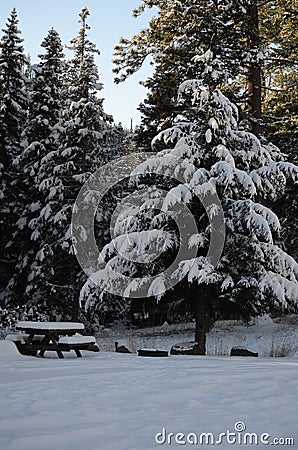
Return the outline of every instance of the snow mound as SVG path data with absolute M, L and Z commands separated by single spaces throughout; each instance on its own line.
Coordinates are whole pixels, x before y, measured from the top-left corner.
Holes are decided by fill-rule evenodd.
M 0 357 L 7 356 L 16 355 L 21 356 L 17 349 L 16 345 L 11 341 L 9 340 L 0 340 Z
M 10 334 L 5 337 L 5 340 L 8 340 L 15 343 L 16 342 L 21 342 L 19 343 L 24 344 L 26 339 L 27 339 L 29 335 L 28 334 L 24 334 L 18 333 L 20 334 Z
M 272 324 L 274 323 L 271 317 L 267 314 L 264 315 L 255 317 L 253 321 L 254 325 L 258 325 L 260 326 Z

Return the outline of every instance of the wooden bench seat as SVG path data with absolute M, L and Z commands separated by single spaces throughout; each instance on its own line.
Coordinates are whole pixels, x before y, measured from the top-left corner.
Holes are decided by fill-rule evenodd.
M 58 347 L 63 351 L 69 351 L 73 350 L 75 351 L 77 356 L 81 357 L 80 350 L 84 350 L 96 352 L 99 352 L 99 348 L 94 336 L 82 336 L 76 335 L 74 336 L 60 337 L 58 343 Z
M 99 348 L 97 342 L 75 343 L 48 343 L 44 345 L 40 345 L 40 343 L 33 341 L 30 345 L 29 354 L 28 352 L 28 348 L 25 343 L 15 342 L 16 345 L 21 354 L 36 356 L 38 351 L 42 357 L 46 351 L 53 351 L 57 352 L 57 353 L 60 358 L 64 358 L 62 352 L 69 352 L 72 350 L 74 350 L 77 356 L 80 357 L 82 356 L 80 352 L 82 350 L 97 352 L 99 352 Z

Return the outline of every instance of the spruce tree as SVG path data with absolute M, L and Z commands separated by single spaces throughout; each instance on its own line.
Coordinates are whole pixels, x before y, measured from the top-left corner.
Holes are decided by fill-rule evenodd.
M 3 288 L 9 279 L 13 270 L 13 266 L 18 257 L 18 249 L 14 246 L 12 224 L 16 222 L 18 209 L 20 190 L 18 169 L 13 164 L 14 159 L 20 155 L 21 151 L 21 134 L 26 122 L 27 114 L 27 102 L 26 79 L 24 72 L 26 67 L 26 60 L 22 44 L 23 40 L 20 35 L 21 33 L 18 27 L 17 11 L 13 9 L 4 29 L 2 37 L 0 41 L 0 203 L 1 214 L 0 219 L 0 226 L 1 242 L 0 246 L 1 262 L 0 276 L 1 280 L 1 288 Z
M 147 80 L 141 83 L 150 89 L 147 98 L 140 107 L 143 117 L 141 139 L 151 137 L 170 122 L 181 110 L 181 106 L 177 101 L 177 89 L 182 82 L 188 79 L 196 79 L 202 68 L 203 61 L 198 60 L 196 56 L 209 50 L 216 58 L 220 58 L 222 67 L 222 73 L 225 72 L 225 80 L 234 80 L 241 76 L 247 79 L 247 86 L 242 86 L 241 97 L 245 89 L 246 105 L 254 132 L 259 133 L 258 122 L 254 118 L 260 119 L 260 101 L 261 97 L 260 68 L 263 56 L 261 52 L 262 42 L 258 27 L 257 6 L 255 0 L 247 0 L 228 2 L 187 0 L 183 2 L 178 0 L 150 1 L 144 0 L 142 6 L 133 12 L 137 16 L 147 8 L 157 7 L 157 13 L 150 22 L 148 27 L 130 39 L 121 39 L 119 45 L 115 47 L 115 71 L 118 75 L 115 80 L 119 82 L 123 81 L 129 76 L 139 70 L 146 58 L 150 56 L 155 67 L 154 74 Z M 209 75 L 215 84 L 220 85 L 219 72 L 211 69 Z M 189 102 L 185 106 L 185 111 L 188 111 Z
M 294 3 L 289 0 L 277 0 L 269 3 L 261 10 L 260 30 L 266 39 L 268 50 L 268 54 L 264 68 L 265 83 L 264 98 L 264 119 L 267 131 L 273 140 L 282 146 L 285 141 L 284 150 L 295 149 L 297 142 L 297 82 L 297 41 L 298 37 L 297 26 L 298 27 L 296 9 Z
M 1 110 L 0 135 L 1 153 L 3 160 L 9 161 L 13 157 L 17 155 L 23 126 L 26 118 L 27 110 L 27 97 L 25 89 L 25 79 L 24 72 L 26 61 L 22 44 L 23 40 L 20 36 L 21 32 L 18 28 L 18 22 L 17 13 L 14 8 L 7 22 L 6 27 L 3 31 L 3 35 L 0 41 L 0 68 Z
M 164 150 L 145 162 L 135 171 L 138 175 L 135 196 L 140 195 L 143 199 L 127 226 L 116 230 L 114 241 L 104 247 L 100 255 L 98 269 L 82 289 L 82 298 L 91 303 L 105 301 L 105 291 L 114 292 L 122 285 L 122 296 L 143 296 L 161 298 L 175 281 L 174 294 L 179 290 L 187 301 L 196 319 L 195 338 L 199 355 L 206 352 L 206 334 L 224 307 L 231 305 L 244 317 L 267 313 L 272 314 L 283 311 L 297 311 L 298 291 L 298 264 L 291 256 L 285 253 L 279 245 L 280 223 L 275 213 L 266 206 L 268 199 L 277 199 L 287 187 L 287 177 L 297 182 L 298 168 L 284 159 L 277 147 L 244 130 L 239 122 L 238 108 L 211 83 L 208 75 L 212 69 L 220 71 L 221 62 L 208 53 L 198 57 L 204 60 L 205 67 L 201 79 L 183 82 L 179 90 L 180 97 L 192 94 L 195 107 L 192 111 L 194 119 L 181 122 L 159 134 L 152 144 L 162 139 L 168 145 L 176 142 L 176 146 Z M 221 240 L 225 231 L 225 240 L 221 255 L 209 255 L 208 251 L 210 240 L 214 234 Z M 180 247 L 194 249 L 194 254 L 176 261 L 171 273 L 167 272 L 168 264 L 172 262 Z M 189 207 L 197 228 L 195 233 L 188 227 L 191 217 L 186 215 L 184 205 Z M 135 258 L 137 254 L 148 255 L 148 263 L 138 264 Z M 163 180 L 169 193 L 164 197 L 161 190 Z M 150 260 L 156 247 L 161 251 L 154 260 Z M 168 176 L 176 178 L 176 183 L 167 181 Z M 123 287 L 123 274 L 129 276 Z M 172 221 L 178 223 L 179 232 Z
M 295 4 L 288 0 L 276 0 L 267 4 L 262 8 L 260 21 L 261 33 L 265 36 L 268 47 L 268 54 L 264 67 L 264 80 L 265 80 L 263 105 L 264 115 L 264 128 L 267 134 L 274 143 L 278 145 L 289 160 L 296 164 L 298 163 L 297 152 L 298 137 L 297 92 L 298 87 L 297 66 L 298 62 L 297 53 L 297 36 L 298 25 Z M 297 206 L 297 185 L 288 186 L 285 193 L 276 206 L 284 228 L 284 244 L 287 251 L 297 258 L 298 254 L 298 221 L 296 212 Z
M 22 151 L 19 156 L 14 159 L 14 166 L 18 169 L 20 190 L 17 208 L 18 219 L 14 225 L 13 239 L 18 248 L 19 254 L 13 273 L 5 290 L 5 299 L 11 303 L 23 303 L 26 299 L 27 278 L 30 266 L 38 248 L 35 241 L 31 239 L 32 231 L 30 227 L 31 221 L 36 216 L 36 212 L 40 210 L 45 199 L 39 188 L 39 170 L 43 159 L 48 153 L 57 149 L 57 145 L 54 128 L 57 124 L 60 116 L 62 87 L 62 77 L 65 63 L 62 44 L 58 32 L 51 28 L 40 46 L 44 48 L 44 54 L 39 55 L 40 62 L 31 68 L 28 121 L 22 132 Z
M 115 156 L 118 144 L 113 139 L 112 117 L 105 113 L 103 107 L 103 99 L 97 97 L 97 92 L 102 89 L 102 85 L 98 80 L 98 71 L 95 61 L 95 55 L 99 53 L 95 46 L 88 38 L 89 25 L 87 23 L 89 12 L 87 8 L 83 8 L 79 15 L 80 28 L 77 36 L 71 40 L 69 48 L 73 52 L 73 56 L 66 64 L 62 95 L 64 101 L 59 121 L 54 127 L 55 146 L 41 158 L 36 178 L 37 185 L 43 199 L 40 209 L 28 225 L 32 231 L 31 239 L 36 242 L 38 249 L 30 270 L 27 291 L 36 303 L 45 300 L 47 309 L 54 318 L 77 319 L 79 311 L 79 287 L 82 282 L 81 270 L 75 258 L 70 226 L 73 204 L 81 186 L 96 168 Z

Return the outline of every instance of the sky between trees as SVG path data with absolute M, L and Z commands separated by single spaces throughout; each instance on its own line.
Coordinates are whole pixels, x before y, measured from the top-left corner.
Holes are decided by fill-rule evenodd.
M 68 45 L 71 38 L 76 35 L 79 25 L 77 21 L 77 14 L 83 6 L 87 6 L 90 12 L 89 23 L 91 27 L 90 34 L 91 41 L 95 43 L 102 54 L 96 58 L 99 69 L 101 82 L 105 85 L 101 95 L 105 98 L 104 106 L 107 112 L 113 115 L 116 123 L 121 122 L 125 126 L 129 127 L 132 118 L 135 125 L 140 122 L 140 114 L 136 109 L 146 94 L 146 89 L 139 84 L 139 80 L 144 80 L 152 72 L 149 63 L 142 69 L 123 84 L 117 85 L 113 82 L 115 74 L 112 73 L 112 61 L 113 48 L 118 42 L 121 36 L 129 37 L 136 33 L 147 25 L 148 21 L 153 14 L 153 10 L 136 19 L 132 17 L 132 10 L 141 3 L 137 0 L 111 0 L 107 2 L 90 0 L 84 5 L 80 0 L 64 1 L 55 0 L 41 3 L 37 0 L 6 0 L 0 3 L 0 29 L 4 28 L 7 19 L 12 9 L 16 7 L 19 20 L 19 27 L 22 32 L 25 51 L 30 54 L 33 63 L 37 62 L 37 56 L 41 51 L 40 44 L 46 35 L 48 30 L 53 26 L 59 33 L 63 43 Z

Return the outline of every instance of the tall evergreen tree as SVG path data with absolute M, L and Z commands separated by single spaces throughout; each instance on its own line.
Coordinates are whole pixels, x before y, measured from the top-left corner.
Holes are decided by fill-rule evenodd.
M 39 55 L 40 62 L 31 69 L 31 81 L 29 97 L 29 107 L 28 122 L 22 133 L 22 152 L 14 161 L 14 165 L 18 170 L 20 193 L 17 205 L 18 219 L 15 225 L 13 240 L 17 244 L 19 255 L 13 274 L 5 290 L 5 299 L 11 303 L 19 303 L 25 300 L 25 291 L 27 284 L 27 278 L 30 265 L 37 249 L 35 242 L 31 238 L 32 231 L 28 225 L 42 205 L 45 199 L 39 188 L 38 175 L 42 160 L 48 153 L 57 149 L 57 145 L 54 126 L 58 123 L 60 117 L 62 90 L 62 77 L 65 63 L 62 44 L 58 32 L 51 28 L 41 45 L 46 50 L 44 54 Z
M 241 127 L 237 108 L 211 83 L 208 74 L 217 67 L 220 72 L 220 61 L 212 59 L 210 54 L 204 54 L 205 70 L 201 79 L 186 81 L 180 86 L 180 96 L 192 93 L 197 115 L 190 121 L 186 120 L 161 133 L 155 140 L 164 139 L 167 145 L 177 141 L 174 148 L 166 149 L 145 162 L 137 172 L 144 174 L 144 179 L 139 175 L 135 195 L 140 187 L 143 200 L 126 227 L 121 233 L 121 225 L 116 229 L 114 241 L 104 247 L 99 258 L 98 270 L 84 286 L 82 293 L 87 302 L 104 301 L 105 290 L 112 292 L 123 284 L 123 275 L 130 274 L 122 290 L 122 296 L 136 295 L 161 298 L 174 279 L 188 301 L 196 320 L 195 340 L 198 344 L 198 354 L 204 354 L 206 347 L 206 335 L 225 304 L 233 304 L 244 317 L 258 314 L 297 310 L 298 296 L 298 263 L 278 246 L 280 226 L 278 218 L 266 205 L 267 198 L 277 199 L 285 189 L 287 176 L 297 182 L 298 167 L 284 160 L 278 148 L 259 139 Z M 225 226 L 226 234 L 222 253 L 216 258 L 208 253 L 209 242 L 213 235 L 222 236 Z M 187 247 L 195 248 L 195 254 L 177 261 L 169 274 L 166 269 L 182 246 L 185 252 Z M 189 218 L 185 215 L 185 203 L 189 206 L 197 227 L 195 232 L 186 226 Z M 178 181 L 172 186 L 166 182 L 168 193 L 164 199 L 161 178 L 172 176 Z M 136 254 L 148 254 L 148 263 L 143 265 L 136 263 Z M 150 189 L 144 195 L 144 183 L 150 184 L 149 175 L 153 176 Z M 161 253 L 152 262 L 153 249 L 157 246 Z M 199 200 L 207 198 L 208 202 L 204 207 Z M 173 224 L 173 219 L 180 225 L 179 230 Z
M 150 89 L 147 99 L 140 107 L 143 117 L 143 131 L 144 137 L 149 137 L 171 121 L 175 115 L 181 111 L 181 106 L 177 101 L 177 90 L 180 84 L 187 79 L 196 78 L 202 69 L 202 61 L 196 56 L 209 50 L 215 58 L 220 58 L 224 76 L 224 80 L 219 79 L 220 73 L 211 68 L 210 77 L 216 85 L 225 80 L 233 80 L 238 76 L 245 76 L 248 81 L 245 95 L 247 102 L 248 111 L 253 118 L 260 116 L 260 107 L 261 89 L 260 80 L 255 78 L 260 76 L 261 41 L 258 30 L 257 6 L 255 0 L 215 1 L 210 1 L 187 0 L 183 2 L 176 0 L 151 1 L 143 0 L 142 6 L 133 12 L 136 16 L 140 14 L 147 8 L 157 7 L 158 11 L 149 24 L 148 28 L 129 39 L 122 38 L 119 45 L 115 47 L 115 71 L 118 75 L 116 82 L 124 81 L 130 74 L 134 73 L 140 68 L 147 56 L 152 57 L 155 68 L 153 76 L 142 83 Z M 252 119 L 252 126 L 257 133 L 257 123 Z
M 264 67 L 264 77 L 265 81 L 263 102 L 264 118 L 264 127 L 267 134 L 274 143 L 278 145 L 291 162 L 298 164 L 297 150 L 298 138 L 298 112 L 297 96 L 298 82 L 297 67 L 298 61 L 297 52 L 298 28 L 297 9 L 294 1 L 288 0 L 276 0 L 268 3 L 261 9 L 260 25 L 262 34 L 267 38 L 268 54 Z M 284 237 L 284 245 L 288 252 L 298 258 L 298 220 L 296 212 L 297 206 L 297 184 L 288 187 L 285 193 L 276 206 L 285 230 Z
M 297 69 L 298 59 L 297 55 L 298 25 L 296 10 L 294 2 L 289 0 L 278 0 L 268 3 L 261 11 L 261 19 L 260 21 L 261 33 L 265 36 L 268 47 L 268 55 L 264 69 L 265 84 L 264 97 L 264 119 L 267 131 L 275 142 L 278 142 L 282 149 L 288 153 L 291 151 L 294 153 L 297 145 L 297 124 L 298 120 L 297 111 L 297 93 L 298 84 Z
M 115 143 L 109 145 L 113 140 L 112 117 L 104 113 L 103 100 L 97 97 L 97 92 L 102 89 L 102 85 L 98 80 L 98 71 L 95 61 L 95 55 L 99 53 L 95 46 L 88 38 L 89 25 L 87 23 L 89 12 L 87 8 L 83 8 L 79 15 L 80 28 L 77 36 L 70 41 L 70 48 L 73 52 L 73 56 L 67 63 L 62 95 L 64 102 L 59 122 L 54 128 L 53 132 L 56 139 L 57 146 L 41 158 L 36 178 L 38 188 L 43 198 L 41 206 L 34 218 L 28 223 L 33 232 L 31 237 L 38 247 L 34 261 L 31 266 L 27 291 L 35 302 L 42 302 L 44 298 L 52 316 L 77 319 L 78 314 L 79 288 L 82 276 L 80 268 L 74 255 L 74 249 L 71 237 L 70 224 L 73 204 L 82 184 L 98 166 L 114 157 L 116 150 Z
M 0 203 L 1 214 L 0 217 L 0 226 L 1 242 L 0 246 L 1 262 L 0 268 L 1 288 L 5 285 L 11 274 L 13 266 L 18 254 L 18 249 L 14 247 L 12 235 L 12 224 L 16 222 L 20 185 L 19 187 L 18 171 L 13 164 L 14 159 L 21 153 L 21 135 L 27 116 L 27 99 L 25 70 L 26 60 L 22 44 L 23 40 L 20 36 L 21 32 L 18 28 L 18 24 L 17 11 L 13 9 L 5 27 L 3 30 L 3 35 L 0 41 Z
M 148 28 L 142 31 L 131 39 L 122 39 L 115 49 L 115 72 L 119 74 L 116 81 L 123 81 L 132 73 L 137 71 L 147 56 L 152 56 L 155 68 L 153 75 L 143 83 L 149 90 L 147 97 L 139 109 L 142 114 L 142 125 L 139 134 L 139 141 L 148 148 L 152 138 L 156 132 L 169 126 L 177 114 L 191 119 L 190 99 L 181 104 L 177 99 L 176 91 L 181 83 L 187 79 L 196 78 L 203 72 L 203 62 L 199 55 L 210 49 L 212 56 L 221 60 L 221 71 L 225 78 L 224 83 L 219 84 L 220 79 L 213 79 L 214 85 L 219 85 L 222 91 L 241 108 L 239 113 L 249 120 L 252 131 L 258 135 L 262 129 L 265 134 L 288 155 L 289 160 L 296 163 L 297 125 L 297 97 L 295 93 L 297 89 L 297 22 L 295 6 L 291 0 L 274 0 L 260 4 L 253 0 L 207 2 L 188 0 L 184 2 L 170 1 L 144 0 L 141 7 L 134 12 L 136 16 L 147 8 L 157 7 L 157 13 L 150 22 Z M 297 254 L 297 221 L 292 209 L 296 206 L 297 186 L 294 185 L 287 189 L 277 208 L 280 212 L 281 220 L 285 225 L 285 240 L 287 250 L 292 254 Z M 211 68 L 209 84 L 216 73 Z

